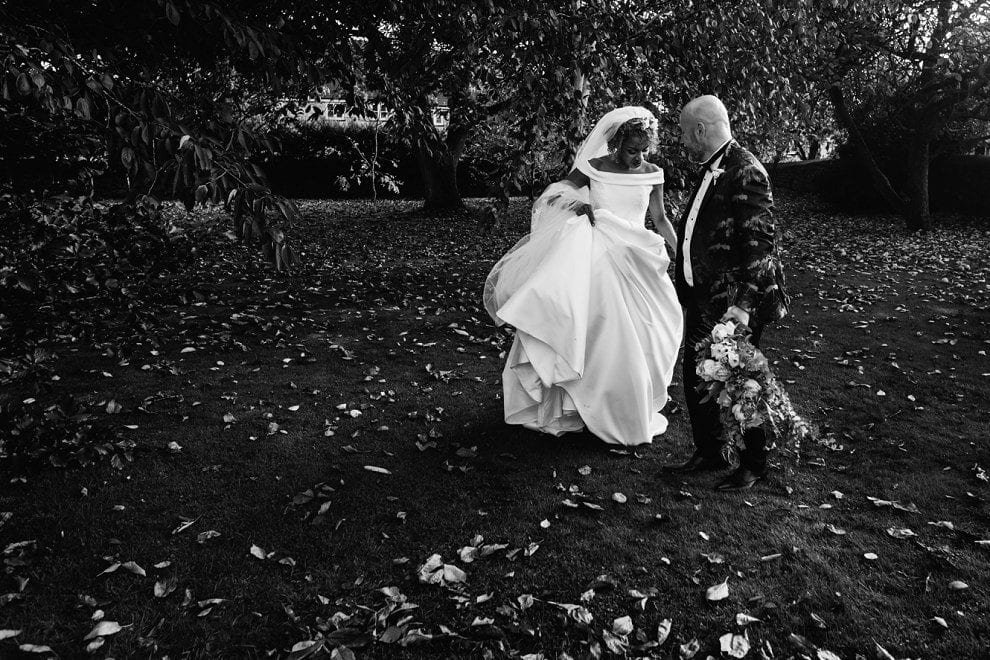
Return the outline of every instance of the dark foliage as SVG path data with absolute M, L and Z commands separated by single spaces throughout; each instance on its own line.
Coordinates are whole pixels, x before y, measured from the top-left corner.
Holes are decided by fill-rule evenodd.
M 151 334 L 160 327 L 160 322 L 147 307 L 148 301 L 176 293 L 161 286 L 161 276 L 185 267 L 193 260 L 196 251 L 188 234 L 169 223 L 153 203 L 107 206 L 93 203 L 87 197 L 31 200 L 8 193 L 0 197 L 0 217 L 10 238 L 0 244 L 0 365 L 0 386 L 19 382 L 40 395 L 51 387 L 50 365 L 57 357 L 48 347 L 58 341 L 110 341 Z M 17 462 L 46 460 L 57 466 L 71 462 L 86 464 L 101 456 L 114 456 L 130 449 L 80 410 L 71 395 L 42 405 L 32 397 L 24 398 L 0 395 L 0 462 L 15 458 Z
M 885 202 L 872 185 L 859 160 L 845 152 L 840 159 L 777 164 L 771 171 L 771 179 L 776 188 L 813 193 L 836 208 L 852 212 L 861 209 L 886 210 Z M 932 161 L 930 179 L 932 207 L 936 212 L 990 217 L 990 197 L 974 193 L 985 188 L 990 180 L 990 157 L 966 155 L 944 155 Z
M 7 355 L 30 346 L 32 342 L 58 334 L 83 339 L 105 334 L 109 328 L 148 327 L 138 302 L 154 292 L 155 284 L 162 273 L 180 268 L 192 259 L 195 251 L 188 236 L 163 218 L 159 208 L 150 202 L 138 205 L 102 205 L 85 198 L 50 198 L 33 202 L 9 194 L 0 197 L 0 215 L 10 230 L 11 240 L 0 243 L 0 303 L 14 331 L 5 334 L 0 347 L 0 354 Z

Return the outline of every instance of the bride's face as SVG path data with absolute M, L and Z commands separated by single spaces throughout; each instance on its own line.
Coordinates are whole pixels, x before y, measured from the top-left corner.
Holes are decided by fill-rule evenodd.
M 629 169 L 638 169 L 646 159 L 649 151 L 649 139 L 644 136 L 630 136 L 625 139 L 617 152 L 616 156 L 620 164 Z

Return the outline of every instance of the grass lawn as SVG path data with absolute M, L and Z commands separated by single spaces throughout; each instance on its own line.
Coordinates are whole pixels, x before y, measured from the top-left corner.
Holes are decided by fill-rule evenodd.
M 306 265 L 289 277 L 263 271 L 241 247 L 222 237 L 202 249 L 199 267 L 161 284 L 169 302 L 153 310 L 169 331 L 132 342 L 58 345 L 57 380 L 39 394 L 7 391 L 6 396 L 75 396 L 138 447 L 125 466 L 16 469 L 2 475 L 0 527 L 6 573 L 0 580 L 0 630 L 0 657 L 16 657 L 22 645 L 48 646 L 62 657 L 87 656 L 88 633 L 102 621 L 96 657 L 249 657 L 294 655 L 357 657 L 547 657 L 618 652 L 668 658 L 720 656 L 720 637 L 752 657 L 889 658 L 978 658 L 990 648 L 990 452 L 987 406 L 990 401 L 990 225 L 945 218 L 938 234 L 909 237 L 894 218 L 840 216 L 783 191 L 778 201 L 793 312 L 763 339 L 797 406 L 822 427 L 825 443 L 805 447 L 800 465 L 778 465 L 772 481 L 744 494 L 715 494 L 712 475 L 675 479 L 660 467 L 691 452 L 687 416 L 675 408 L 668 433 L 652 446 L 620 452 L 585 435 L 553 439 L 502 424 L 500 356 L 507 347 L 480 307 L 481 285 L 490 266 L 527 229 L 528 209 L 522 200 L 497 227 L 484 227 L 473 214 L 441 221 L 418 218 L 408 202 L 305 202 L 297 234 Z M 426 574 L 447 584 L 424 583 L 418 569 L 435 553 L 451 568 Z M 727 580 L 728 597 L 708 601 L 706 590 Z M 684 402 L 679 376 L 671 387 L 675 401 Z M 568 508 L 565 498 L 599 505 Z

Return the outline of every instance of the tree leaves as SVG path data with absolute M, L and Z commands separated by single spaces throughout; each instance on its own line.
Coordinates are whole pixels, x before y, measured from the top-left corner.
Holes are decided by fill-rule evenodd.
M 173 25 L 178 26 L 181 19 L 179 12 L 174 3 L 170 0 L 165 3 L 166 14 L 167 18 Z

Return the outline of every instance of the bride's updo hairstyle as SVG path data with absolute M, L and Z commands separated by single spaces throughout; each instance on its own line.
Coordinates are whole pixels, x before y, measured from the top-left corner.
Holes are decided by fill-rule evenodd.
M 648 142 L 650 152 L 653 151 L 658 147 L 658 124 L 655 118 L 644 118 L 638 117 L 628 120 L 619 126 L 612 137 L 608 139 L 607 144 L 609 152 L 614 152 L 620 148 L 627 138 L 645 137 Z

